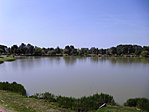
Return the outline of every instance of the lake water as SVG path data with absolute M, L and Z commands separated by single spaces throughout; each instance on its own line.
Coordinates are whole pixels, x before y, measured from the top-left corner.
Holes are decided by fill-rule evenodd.
M 15 61 L 9 62 L 5 62 L 2 64 L 0 64 L 0 81 L 6 81 L 11 82 L 15 81 L 24 85 L 29 95 L 36 93 L 50 92 L 56 95 L 60 95 L 76 97 L 86 96 L 91 95 L 97 93 L 104 93 L 112 95 L 117 103 L 122 104 L 128 99 L 138 97 L 144 97 L 149 98 L 149 59 L 143 58 L 111 58 L 89 57 L 80 57 L 82 58 L 74 57 L 27 57 L 23 59 L 18 59 Z

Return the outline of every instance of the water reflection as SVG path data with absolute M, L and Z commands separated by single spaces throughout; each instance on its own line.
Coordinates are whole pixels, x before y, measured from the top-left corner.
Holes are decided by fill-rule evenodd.
M 77 60 L 77 57 L 71 56 L 64 56 L 63 58 L 65 62 L 66 65 L 71 66 L 75 64 Z
M 128 58 L 130 57 L 124 58 L 119 58 L 115 57 L 117 58 L 111 57 L 113 58 L 109 58 L 110 62 L 113 64 L 114 64 L 118 63 L 123 65 L 124 64 L 134 64 L 141 63 L 139 62 L 146 64 L 144 63 L 149 63 L 149 59 L 145 58 Z

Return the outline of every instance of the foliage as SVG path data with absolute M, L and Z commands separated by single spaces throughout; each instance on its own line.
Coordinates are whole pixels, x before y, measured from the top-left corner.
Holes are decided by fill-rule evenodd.
M 7 46 L 1 45 L 0 46 L 0 54 L 5 54 L 6 52 Z
M 145 111 L 149 111 L 149 99 L 143 98 L 131 98 L 133 99 L 128 99 L 127 102 L 124 103 L 125 106 L 135 107 L 140 108 L 140 109 Z
M 79 111 L 85 111 L 98 109 L 100 105 L 102 105 L 104 103 L 111 104 L 109 105 L 114 105 L 115 102 L 114 101 L 113 97 L 107 94 L 102 94 L 104 93 L 99 94 L 95 94 L 91 96 L 86 97 L 86 96 L 79 98 L 68 97 L 62 96 L 56 96 L 50 93 L 46 92 L 47 93 L 37 94 L 36 94 L 30 97 L 32 97 L 38 99 L 43 99 L 49 102 L 56 102 L 60 105 L 58 106 L 69 109 L 73 109 Z
M 42 49 L 38 47 L 36 47 L 35 46 L 34 55 L 38 56 L 42 55 Z
M 24 55 L 35 55 L 33 56 L 48 55 L 52 56 L 59 55 L 74 55 L 87 56 L 96 55 L 117 56 L 121 56 L 125 55 L 130 56 L 138 56 L 149 57 L 149 46 L 142 46 L 144 47 L 137 45 L 119 45 L 115 47 L 113 47 L 106 49 L 100 49 L 93 47 L 89 48 L 85 48 L 77 49 L 72 45 L 68 45 L 64 47 L 64 49 L 59 48 L 58 46 L 55 48 L 42 48 L 28 44 L 27 45 L 23 43 L 20 46 L 14 45 L 10 47 L 4 46 L 5 45 L 0 45 L 0 54 L 7 54 Z
M 0 90 L 4 90 L 13 92 L 18 93 L 22 95 L 26 95 L 26 91 L 24 87 L 20 84 L 18 84 L 15 82 L 11 83 L 7 82 L 0 82 Z
M 50 102 L 52 103 L 47 102 L 39 101 L 32 98 L 27 98 L 29 97 L 24 96 L 11 92 L 0 90 L 0 108 L 2 108 L 8 112 L 71 112 L 68 110 L 64 109 L 57 106 L 57 103 L 56 103 Z
M 148 57 L 149 55 L 149 51 L 142 51 L 141 54 L 141 56 L 146 57 Z

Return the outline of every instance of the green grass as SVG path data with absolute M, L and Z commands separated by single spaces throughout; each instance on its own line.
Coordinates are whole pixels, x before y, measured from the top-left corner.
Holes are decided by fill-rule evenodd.
M 96 111 L 90 111 L 93 112 L 141 112 L 141 110 L 138 110 L 134 107 L 118 106 L 111 106 L 109 105 L 106 107 L 101 108 Z
M 58 107 L 57 103 L 50 103 L 36 100 L 36 99 L 26 97 L 15 93 L 3 91 L 4 90 L 0 90 L 0 107 L 7 111 L 8 112 L 70 112 L 69 110 L 63 109 L 59 107 Z
M 58 104 L 57 103 L 40 101 L 33 98 L 30 98 L 14 93 L 1 90 L 0 91 L 0 108 L 2 108 L 8 112 L 73 112 L 73 111 L 66 109 L 58 107 Z M 88 111 L 91 112 L 142 112 L 134 107 L 119 106 L 115 106 L 107 105 L 107 107 L 104 107 L 100 109 L 93 111 Z
M 0 63 L 3 63 L 5 61 L 12 61 L 16 60 L 16 58 L 12 56 L 0 56 Z

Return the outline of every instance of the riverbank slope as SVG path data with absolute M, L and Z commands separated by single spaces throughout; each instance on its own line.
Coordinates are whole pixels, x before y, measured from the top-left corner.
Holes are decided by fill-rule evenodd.
M 8 112 L 74 112 L 71 110 L 65 109 L 58 107 L 58 104 L 56 103 L 50 103 L 36 100 L 36 99 L 26 97 L 15 93 L 3 91 L 4 90 L 0 90 L 0 108 L 1 108 L 7 111 Z M 130 107 L 118 106 L 113 106 L 107 105 L 109 106 L 96 110 L 98 111 L 91 111 L 94 112 L 110 112 L 108 111 L 113 112 L 141 112 L 135 108 Z

